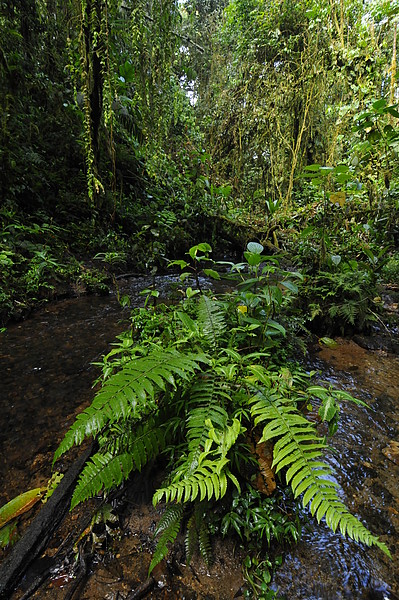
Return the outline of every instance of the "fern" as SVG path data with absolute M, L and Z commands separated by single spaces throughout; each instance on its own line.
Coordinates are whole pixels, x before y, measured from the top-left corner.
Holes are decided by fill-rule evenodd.
M 200 502 L 206 498 L 209 500 L 213 497 L 217 499 L 222 498 L 225 494 L 227 490 L 227 475 L 234 480 L 239 489 L 239 485 L 234 475 L 225 467 L 229 461 L 225 458 L 218 460 L 206 460 L 202 461 L 193 473 L 183 479 L 175 481 L 165 487 L 158 489 L 154 495 L 153 500 L 154 506 L 163 499 L 167 502 L 194 502 L 199 496 Z
M 208 428 L 208 438 L 205 443 L 205 449 L 200 455 L 194 471 L 188 471 L 187 462 L 192 468 L 192 463 L 188 461 L 184 462 L 181 468 L 176 469 L 174 479 L 170 485 L 160 489 L 154 494 L 153 502 L 155 506 L 164 496 L 166 502 L 193 502 L 199 497 L 201 502 L 206 498 L 210 501 L 213 497 L 217 500 L 223 497 L 227 490 L 228 477 L 240 492 L 240 486 L 236 477 L 227 467 L 229 461 L 226 457 L 227 453 L 234 444 L 242 430 L 240 422 L 234 418 L 232 424 L 221 431 L 214 429 L 209 419 L 205 424 Z M 216 443 L 216 449 L 212 446 Z
M 148 462 L 158 456 L 165 446 L 165 427 L 161 427 L 155 419 L 151 419 L 147 422 L 135 427 L 134 431 L 124 431 L 117 427 L 114 434 L 117 439 L 107 441 L 104 447 L 87 462 L 80 476 L 71 501 L 71 508 L 84 501 L 98 494 L 103 490 L 107 491 L 121 484 L 123 480 L 127 479 L 132 470 L 140 471 Z
M 136 427 L 130 440 L 129 439 L 128 449 L 134 463 L 135 468 L 139 471 L 151 460 L 157 457 L 165 447 L 166 443 L 166 432 L 168 424 L 167 422 L 162 425 L 156 420 L 151 419 L 143 425 Z
M 169 551 L 168 544 L 173 544 L 179 532 L 181 523 L 183 516 L 183 507 L 180 505 L 173 504 L 167 507 L 161 519 L 155 532 L 155 536 L 161 534 L 149 568 L 149 575 L 158 563 L 163 560 Z
M 151 416 L 141 423 L 131 420 L 121 423 L 114 424 L 104 438 L 100 437 L 99 441 L 100 447 L 102 452 L 109 451 L 114 455 L 126 452 L 131 453 L 136 469 L 140 471 L 147 462 L 159 454 L 159 452 L 165 447 L 169 421 L 160 422 L 158 417 Z
M 71 509 L 81 502 L 89 498 L 94 496 L 104 489 L 108 490 L 121 484 L 123 480 L 127 478 L 132 470 L 134 465 L 131 455 L 127 453 L 115 456 L 108 452 L 104 454 L 96 453 L 86 464 L 81 474 L 77 485 L 74 491 L 71 503 Z
M 220 302 L 212 299 L 207 296 L 203 295 L 199 301 L 198 312 L 198 322 L 200 330 L 206 341 L 214 347 L 220 345 L 220 340 L 227 327 L 224 314 L 222 310 Z
M 187 445 L 189 453 L 189 457 L 187 460 L 187 472 L 192 472 L 197 466 L 199 457 L 203 449 L 206 439 L 208 438 L 209 426 L 205 425 L 208 419 L 215 425 L 222 429 L 226 426 L 228 415 L 223 405 L 229 398 L 222 385 L 213 374 L 204 373 L 194 383 L 187 393 L 188 398 L 187 403 L 188 412 L 187 423 Z
M 194 509 L 187 523 L 187 529 L 185 541 L 186 557 L 188 563 L 190 563 L 195 551 L 198 549 L 207 566 L 211 565 L 212 559 L 212 554 L 209 530 L 206 516 L 209 514 L 209 506 L 207 503 L 195 502 Z
M 389 549 L 367 530 L 348 510 L 338 496 L 337 491 L 338 484 L 331 480 L 333 469 L 319 459 L 326 447 L 324 440 L 318 437 L 314 426 L 304 417 L 299 413 L 292 399 L 279 397 L 277 400 L 272 393 L 266 394 L 259 390 L 257 394 L 253 399 L 251 410 L 255 425 L 265 424 L 260 442 L 278 438 L 273 451 L 274 458 L 273 465 L 277 472 L 286 468 L 286 480 L 293 490 L 295 499 L 303 493 L 302 506 L 310 506 L 311 514 L 320 522 L 324 517 L 328 526 L 335 532 L 339 528 L 342 534 L 369 546 L 375 545 L 389 555 Z
M 188 564 L 190 563 L 196 550 L 198 547 L 198 533 L 196 525 L 196 515 L 194 511 L 188 520 L 187 524 L 187 528 L 185 541 L 186 559 Z
M 54 462 L 74 445 L 80 445 L 87 436 L 95 436 L 106 426 L 123 419 L 133 418 L 137 419 L 148 414 L 156 408 L 156 394 L 161 390 L 165 390 L 167 385 L 176 387 L 176 377 L 188 380 L 195 371 L 200 369 L 199 363 L 208 361 L 204 355 L 183 354 L 175 350 L 167 350 L 163 351 L 156 348 L 154 352 L 144 357 L 134 359 L 125 365 L 121 370 L 106 380 L 102 388 L 98 393 L 90 407 L 77 416 L 75 423 L 68 432 L 55 453 Z
M 134 469 L 138 471 L 163 452 L 170 461 L 166 480 L 153 496 L 154 505 L 164 500 L 168 505 L 157 529 L 158 543 L 151 562 L 150 571 L 167 555 L 169 545 L 176 540 L 185 514 L 189 515 L 185 545 L 189 561 L 197 547 L 207 564 L 211 559 L 210 531 L 207 516 L 214 505 L 223 498 L 222 510 L 242 496 L 237 474 L 243 475 L 242 463 L 258 460 L 249 453 L 243 434 L 246 428 L 262 427 L 260 442 L 273 441 L 273 469 L 284 474 L 297 502 L 301 502 L 319 522 L 324 519 L 330 528 L 368 545 L 376 545 L 389 555 L 388 549 L 349 512 L 339 497 L 331 467 L 321 459 L 327 447 L 314 426 L 299 410 L 312 395 L 321 400 L 319 413 L 333 432 L 339 417 L 339 400 L 349 399 L 316 386 L 308 387 L 309 379 L 302 371 L 294 372 L 287 368 L 279 368 L 270 352 L 271 344 L 278 347 L 276 333 L 284 335 L 285 329 L 271 318 L 271 311 L 281 311 L 283 296 L 276 286 L 270 287 L 268 276 L 256 274 L 262 258 L 259 253 L 260 244 L 253 244 L 246 254 L 252 276 L 238 294 L 249 315 L 237 317 L 237 294 L 222 302 L 200 294 L 181 303 L 180 310 L 165 307 L 160 313 L 145 311 L 133 317 L 134 335 L 105 359 L 103 375 L 108 375 L 90 407 L 79 416 L 56 451 L 54 460 L 89 436 L 97 437 L 99 450 L 86 464 L 72 498 L 72 507 L 86 499 L 120 485 Z M 352 296 L 343 304 L 329 280 L 319 295 L 332 312 L 330 316 L 342 316 L 342 306 L 362 311 L 362 299 L 356 300 Z M 273 514 L 253 524 L 252 531 L 258 540 L 277 538 L 283 523 Z M 239 494 L 227 496 L 227 489 L 235 487 Z M 231 523 L 241 535 L 237 520 Z M 162 350 L 161 343 L 174 345 Z M 262 366 L 267 361 L 269 371 Z M 349 311 L 345 318 L 352 319 Z M 353 313 L 353 320 L 360 316 Z
M 211 547 L 209 529 L 207 524 L 205 520 L 201 519 L 197 526 L 199 531 L 198 532 L 198 537 L 199 547 L 200 553 L 206 564 L 208 566 L 212 563 L 212 551 Z
M 166 502 L 194 502 L 197 498 L 201 500 L 214 498 L 218 499 L 224 496 L 227 490 L 228 478 L 240 489 L 239 484 L 236 478 L 227 467 L 229 461 L 226 457 L 229 450 L 235 443 L 242 430 L 240 423 L 236 418 L 229 426 L 227 412 L 219 403 L 231 398 L 225 393 L 223 386 L 213 374 L 204 373 L 187 392 L 188 399 L 187 408 L 188 412 L 186 440 L 188 453 L 181 456 L 179 463 L 172 473 L 173 480 L 170 484 L 157 490 L 153 498 L 154 506 L 164 498 Z

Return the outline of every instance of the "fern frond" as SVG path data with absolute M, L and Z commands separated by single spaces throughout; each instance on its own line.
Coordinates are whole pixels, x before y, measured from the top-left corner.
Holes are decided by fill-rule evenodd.
M 153 498 L 153 502 L 154 506 L 163 499 L 167 502 L 171 502 L 175 501 L 179 503 L 194 502 L 197 498 L 201 501 L 214 498 L 217 500 L 225 495 L 227 489 L 228 477 L 240 491 L 239 483 L 236 478 L 226 467 L 229 460 L 223 457 L 216 461 L 208 460 L 203 460 L 193 473 L 185 478 L 174 481 L 166 487 L 161 488 L 156 491 Z
M 105 381 L 90 407 L 77 416 L 76 420 L 66 435 L 55 453 L 54 462 L 74 445 L 80 445 L 85 437 L 97 435 L 105 425 L 130 417 L 137 419 L 153 411 L 156 406 L 155 397 L 160 390 L 165 390 L 167 385 L 176 386 L 176 377 L 185 380 L 192 376 L 195 371 L 200 369 L 199 362 L 207 362 L 205 355 L 184 354 L 174 350 L 167 350 L 163 351 L 156 349 L 153 353 L 144 357 L 136 358 L 128 363 L 118 372 Z
M 194 512 L 190 517 L 187 523 L 187 528 L 185 541 L 186 559 L 188 564 L 190 563 L 195 552 L 198 547 L 198 534 L 196 524 L 196 516 Z
M 87 462 L 80 476 L 71 501 L 71 509 L 81 502 L 96 495 L 103 490 L 108 490 L 121 484 L 124 479 L 127 479 L 134 466 L 132 458 L 129 453 L 114 456 L 109 452 L 103 454 L 97 453 Z
M 169 551 L 168 544 L 173 544 L 179 532 L 181 523 L 183 516 L 183 506 L 181 505 L 173 504 L 167 507 L 160 521 L 156 530 L 155 535 L 161 534 L 149 568 L 149 575 L 156 565 L 163 560 Z
M 216 378 L 213 374 L 204 373 L 198 378 L 188 392 L 187 409 L 188 407 L 187 428 L 186 438 L 187 437 L 189 457 L 187 461 L 187 471 L 190 472 L 196 468 L 199 458 L 209 434 L 209 426 L 205 423 L 210 420 L 213 425 L 223 430 L 226 426 L 228 416 L 226 411 L 223 406 L 230 398 L 225 391 L 223 386 Z
M 139 471 L 151 460 L 157 457 L 165 447 L 166 443 L 166 427 L 160 427 L 157 421 L 150 420 L 141 426 L 137 427 L 134 432 L 129 444 L 129 451 L 133 460 L 135 469 Z
M 222 309 L 220 302 L 212 299 L 207 296 L 203 295 L 199 301 L 198 312 L 198 321 L 200 330 L 206 341 L 214 346 L 218 346 L 220 338 L 226 330 L 227 326 L 225 319 L 224 311 Z
M 164 423 L 161 427 L 156 419 L 151 418 L 144 423 L 137 425 L 130 423 L 128 428 L 115 425 L 110 440 L 100 447 L 100 451 L 87 462 L 81 474 L 72 499 L 72 508 L 78 504 L 99 493 L 103 490 L 107 490 L 118 485 L 127 478 L 132 470 L 141 471 L 146 464 L 160 454 L 166 444 L 166 434 L 168 423 Z
M 348 322 L 352 325 L 355 325 L 356 318 L 359 313 L 359 308 L 355 302 L 351 301 L 347 301 L 340 306 L 339 313 L 344 319 L 344 320 Z
M 283 398 L 275 399 L 272 394 L 264 395 L 260 390 L 253 400 L 251 410 L 255 424 L 265 423 L 260 443 L 277 437 L 273 453 L 274 458 L 273 465 L 277 472 L 284 468 L 286 472 L 286 480 L 293 490 L 295 498 L 303 494 L 302 502 L 304 507 L 309 505 L 312 516 L 316 516 L 318 523 L 324 517 L 328 526 L 335 532 L 339 528 L 342 534 L 367 545 L 376 545 L 389 555 L 387 547 L 368 531 L 349 511 L 337 494 L 338 484 L 331 479 L 333 471 L 329 465 L 318 459 L 327 447 L 323 439 L 318 437 L 315 427 L 304 417 L 298 412 L 295 405 L 291 399 Z
M 212 554 L 208 524 L 206 518 L 207 512 L 209 515 L 209 505 L 206 503 L 196 502 L 192 513 L 187 523 L 187 527 L 185 543 L 187 561 L 189 564 L 196 550 L 199 549 L 200 553 L 208 567 L 212 561 Z
M 212 553 L 209 531 L 208 525 L 203 518 L 198 525 L 198 540 L 200 553 L 206 564 L 208 567 L 211 563 L 213 558 Z

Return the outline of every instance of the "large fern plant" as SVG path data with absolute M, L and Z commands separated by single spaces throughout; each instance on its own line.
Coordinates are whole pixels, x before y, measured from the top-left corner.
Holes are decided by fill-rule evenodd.
M 169 462 L 163 484 L 154 492 L 154 504 L 165 502 L 166 510 L 158 526 L 159 541 L 149 570 L 164 558 L 184 522 L 187 530 L 186 544 L 187 556 L 191 557 L 197 545 L 206 561 L 210 559 L 208 519 L 215 505 L 227 506 L 231 493 L 240 494 L 258 465 L 248 443 L 248 433 L 259 430 L 258 444 L 273 442 L 273 459 L 270 467 L 281 482 L 290 486 L 293 493 L 318 521 L 324 519 L 329 527 L 367 545 L 375 545 L 388 554 L 388 548 L 348 511 L 339 496 L 330 466 L 322 459 L 327 447 L 325 438 L 319 435 L 316 425 L 307 418 L 306 408 L 311 402 L 319 404 L 319 419 L 328 423 L 332 432 L 336 428 L 340 401 L 357 401 L 347 394 L 312 385 L 309 376 L 293 365 L 289 370 L 284 363 L 286 331 L 279 318 L 286 312 L 300 279 L 300 275 L 281 271 L 275 261 L 263 256 L 261 244 L 251 243 L 245 255 L 246 262 L 230 266 L 230 274 L 238 280 L 236 290 L 218 298 L 191 290 L 178 306 L 134 310 L 132 316 L 132 326 L 103 362 L 103 383 L 91 406 L 78 416 L 56 452 L 55 460 L 88 437 L 96 438 L 99 449 L 86 464 L 72 498 L 72 507 L 99 493 L 105 494 L 161 455 Z M 189 255 L 198 262 L 208 257 L 210 246 L 203 244 Z M 215 270 L 209 269 L 209 274 L 219 277 Z M 184 270 L 188 264 L 180 260 L 180 265 Z

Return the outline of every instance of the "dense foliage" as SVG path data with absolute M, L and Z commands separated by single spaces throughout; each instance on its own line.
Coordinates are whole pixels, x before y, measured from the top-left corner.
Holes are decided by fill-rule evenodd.
M 399 284 L 399 122 L 397 60 L 398 0 L 300 0 L 65 0 L 23 0 L 14 3 L 0 0 L 0 325 L 25 316 L 34 304 L 70 294 L 107 291 L 117 271 L 155 272 L 171 264 L 182 269 L 186 296 L 178 306 L 152 308 L 157 291 L 150 288 L 145 308 L 132 312 L 132 327 L 104 359 L 102 386 L 91 407 L 80 415 L 57 451 L 56 457 L 93 435 L 100 447 L 86 467 L 73 498 L 73 505 L 121 484 L 130 473 L 155 460 L 165 468 L 165 483 L 155 492 L 154 501 L 168 504 L 158 528 L 159 542 L 152 565 L 161 560 L 184 523 L 188 558 L 197 544 L 206 561 L 210 556 L 210 533 L 238 533 L 252 548 L 299 537 L 298 497 L 316 518 L 366 544 L 387 548 L 348 512 L 338 496 L 329 465 L 320 459 L 327 443 L 307 415 L 316 405 L 319 418 L 334 433 L 341 401 L 354 400 L 343 393 L 317 387 L 294 361 L 299 332 L 314 330 L 318 336 L 372 331 L 376 323 L 386 325 L 380 286 Z M 236 290 L 217 297 L 202 290 L 198 274 L 204 266 L 204 275 L 218 279 L 227 270 Z M 257 593 L 267 587 L 270 563 L 262 574 L 254 551 L 246 564 L 247 578 Z M 243 263 L 211 263 L 208 243 L 194 244 L 206 238 L 219 258 L 245 257 Z M 282 498 L 292 507 L 289 518 L 278 509 Z
M 324 388 L 311 383 L 313 373 L 308 373 L 292 360 L 293 335 L 290 313 L 300 274 L 282 270 L 277 259 L 261 255 L 264 247 L 251 241 L 245 254 L 245 263 L 230 264 L 226 278 L 237 283 L 237 289 L 217 297 L 198 288 L 185 287 L 185 299 L 176 305 L 133 310 L 131 328 L 123 334 L 115 348 L 104 358 L 102 385 L 91 406 L 79 415 L 55 454 L 55 461 L 73 446 L 92 436 L 98 441 L 98 450 L 86 464 L 72 498 L 72 507 L 102 492 L 107 492 L 156 459 L 162 459 L 165 466 L 164 480 L 153 496 L 154 505 L 165 501 L 166 509 L 157 527 L 158 543 L 149 572 L 165 557 L 183 523 L 187 523 L 186 552 L 188 561 L 198 547 L 207 563 L 212 559 L 210 534 L 235 532 L 247 541 L 250 560 L 266 552 L 272 541 L 294 541 L 299 538 L 300 522 L 294 508 L 290 516 L 278 510 L 277 500 L 284 496 L 291 505 L 297 497 L 319 522 L 324 518 L 329 527 L 367 545 L 376 545 L 389 555 L 389 549 L 349 512 L 339 496 L 332 469 L 321 457 L 328 448 L 326 438 L 308 415 L 316 407 L 320 426 L 326 422 L 330 435 L 336 430 L 341 403 L 350 401 L 366 406 L 345 392 Z M 199 270 L 219 280 L 218 264 L 208 266 L 210 245 L 200 244 L 190 249 L 191 261 L 175 260 L 183 269 L 182 280 L 187 281 L 193 268 L 198 278 Z M 239 503 L 246 503 L 247 523 L 241 523 Z

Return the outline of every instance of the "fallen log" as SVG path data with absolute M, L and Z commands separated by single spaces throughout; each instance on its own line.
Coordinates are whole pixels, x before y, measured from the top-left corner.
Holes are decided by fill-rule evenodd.
M 93 450 L 92 444 L 72 465 L 64 476 L 54 492 L 35 518 L 23 536 L 16 544 L 11 552 L 0 565 L 0 599 L 8 600 L 17 587 L 29 566 L 46 548 L 50 539 L 59 526 L 68 511 L 72 494 L 78 477 Z

